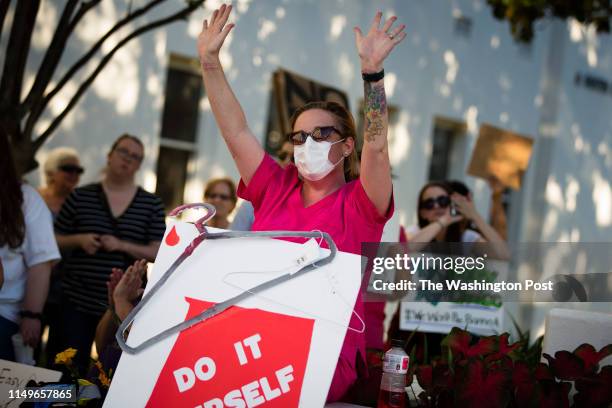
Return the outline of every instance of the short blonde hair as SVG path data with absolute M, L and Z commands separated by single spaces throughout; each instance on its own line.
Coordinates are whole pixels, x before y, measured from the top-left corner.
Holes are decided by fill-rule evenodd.
M 79 160 L 78 152 L 74 149 L 69 147 L 59 147 L 50 151 L 44 163 L 43 168 L 47 185 L 49 182 L 49 178 L 52 174 L 58 170 L 62 162 L 67 159 L 74 159 Z

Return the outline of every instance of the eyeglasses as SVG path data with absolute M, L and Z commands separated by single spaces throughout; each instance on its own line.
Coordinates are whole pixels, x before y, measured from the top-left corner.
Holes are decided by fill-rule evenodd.
M 210 199 L 220 199 L 224 201 L 228 201 L 232 199 L 232 198 L 230 195 L 214 193 L 212 193 L 207 195 L 206 194 L 205 198 Z
M 116 148 L 115 149 L 115 150 L 121 157 L 122 158 L 126 160 L 130 160 L 138 162 L 142 161 L 143 157 L 139 155 L 134 153 L 130 153 L 127 149 L 120 147 Z
M 451 201 L 449 196 L 447 195 L 443 195 L 436 197 L 427 199 L 421 202 L 419 206 L 421 209 L 425 209 L 429 210 L 434 209 L 436 204 L 441 208 L 446 208 L 450 205 Z
M 327 140 L 334 132 L 340 135 L 341 133 L 333 126 L 324 126 L 322 127 L 315 127 L 311 133 L 306 132 L 302 130 L 291 133 L 287 135 L 288 139 L 295 145 L 300 145 L 304 144 L 309 136 L 315 141 L 319 142 Z
M 65 164 L 67 165 L 62 165 L 58 167 L 58 169 L 66 173 L 76 174 L 80 175 L 84 172 L 83 168 L 77 165 L 69 164 Z

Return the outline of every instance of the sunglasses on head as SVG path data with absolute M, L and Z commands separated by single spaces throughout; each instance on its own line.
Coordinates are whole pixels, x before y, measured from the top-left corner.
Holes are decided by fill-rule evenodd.
M 422 201 L 419 207 L 422 209 L 426 209 L 429 210 L 434 209 L 436 204 L 441 208 L 446 208 L 450 205 L 451 201 L 449 196 L 447 195 L 443 195 L 433 198 L 425 199 L 427 200 Z
M 64 172 L 69 173 L 81 175 L 84 171 L 85 170 L 83 168 L 77 165 L 69 164 L 65 164 L 67 165 L 62 165 L 58 167 L 58 169 Z
M 314 141 L 319 142 L 327 140 L 334 132 L 340 134 L 340 132 L 333 126 L 324 126 L 322 127 L 315 127 L 311 133 L 306 132 L 302 130 L 291 133 L 287 135 L 288 139 L 295 145 L 300 145 L 305 143 L 309 135 Z
M 232 197 L 230 195 L 215 193 L 211 193 L 213 194 L 206 195 L 206 198 L 211 199 L 220 199 L 226 201 L 231 200 Z

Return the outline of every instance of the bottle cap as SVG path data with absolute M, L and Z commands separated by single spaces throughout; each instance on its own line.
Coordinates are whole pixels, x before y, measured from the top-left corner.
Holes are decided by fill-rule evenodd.
M 404 349 L 405 344 L 403 340 L 396 339 L 392 339 L 391 342 L 391 346 L 394 347 L 398 347 Z

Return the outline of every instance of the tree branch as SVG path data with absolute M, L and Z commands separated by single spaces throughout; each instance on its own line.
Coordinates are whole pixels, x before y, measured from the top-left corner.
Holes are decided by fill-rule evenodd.
M 34 82 L 27 96 L 21 106 L 20 110 L 24 113 L 32 104 L 34 99 L 41 97 L 61 57 L 66 42 L 70 33 L 70 22 L 75 9 L 79 0 L 69 0 L 65 6 L 51 41 L 44 56 Z
M 33 128 L 52 98 L 56 95 L 75 74 L 81 68 L 94 56 L 108 38 L 124 26 L 166 0 L 153 0 L 144 6 L 136 10 L 119 21 L 112 27 L 92 46 L 88 52 L 72 65 L 59 81 L 52 91 L 47 94 L 37 105 L 30 113 L 27 120 L 25 128 L 25 133 L 31 135 Z M 91 0 L 86 7 L 91 7 L 98 2 Z M 72 30 L 77 23 L 76 18 L 71 25 Z M 83 14 L 88 10 L 84 10 Z
M 52 122 L 49 126 L 34 142 L 34 151 L 42 145 L 61 123 L 64 118 L 72 109 L 81 97 L 105 66 L 112 58 L 115 53 L 131 40 L 143 34 L 156 28 L 184 18 L 186 17 L 203 4 L 205 0 L 190 1 L 188 6 L 172 15 L 156 20 L 137 29 L 117 43 L 113 49 L 106 55 L 102 59 L 97 67 L 81 85 L 65 108 Z
M 81 68 L 94 56 L 101 47 L 105 41 L 121 28 L 130 22 L 149 11 L 151 9 L 167 0 L 152 0 L 152 1 L 120 20 L 111 28 L 91 47 L 89 51 L 73 64 L 62 77 L 52 91 L 47 94 L 43 99 L 40 111 L 33 118 L 33 123 L 37 120 L 50 101 L 65 85 L 76 73 Z
M 40 0 L 32 0 L 30 1 L 18 1 L 16 6 L 8 44 L 6 48 L 5 62 L 0 85 L 0 112 L 9 109 L 13 110 L 18 106 L 21 93 L 24 72 L 27 60 L 31 37 L 40 3 Z
M 74 11 L 79 0 L 70 0 L 65 7 L 51 42 L 49 46 L 39 69 L 34 83 L 28 95 L 20 107 L 20 120 L 26 112 L 30 111 L 24 130 L 25 137 L 30 137 L 36 121 L 40 116 L 46 105 L 44 101 L 43 95 L 52 77 L 56 70 L 65 48 L 67 41 L 77 24 L 87 12 L 102 0 L 93 0 L 82 3 L 75 15 Z
M 10 2 L 10 0 L 0 0 L 0 35 L 1 35 L 3 27 L 3 25 Z

